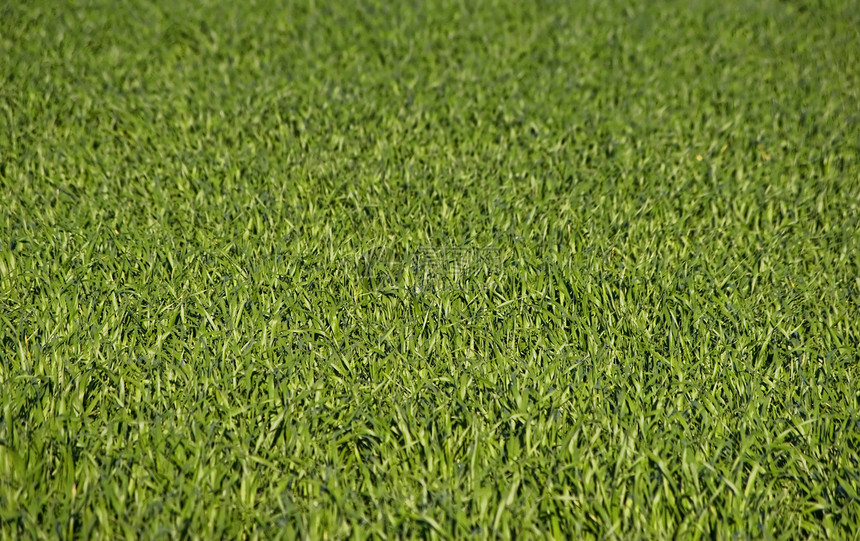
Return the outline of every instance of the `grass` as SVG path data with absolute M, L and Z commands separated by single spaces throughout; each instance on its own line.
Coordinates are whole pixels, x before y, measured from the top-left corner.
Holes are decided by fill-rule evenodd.
M 860 7 L 850 1 L 600 2 L 423 1 L 419 2 L 168 2 L 36 0 L 0 6 L 0 538 L 344 538 L 348 537 L 845 538 L 860 537 L 860 261 Z

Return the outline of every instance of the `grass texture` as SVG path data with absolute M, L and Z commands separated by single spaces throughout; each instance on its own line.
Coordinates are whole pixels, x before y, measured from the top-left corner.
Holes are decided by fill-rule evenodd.
M 860 10 L 856 1 L 514 1 L 501 0 L 169 2 L 134 0 L 0 2 L 0 538 L 515 538 L 859 538 L 860 530 Z

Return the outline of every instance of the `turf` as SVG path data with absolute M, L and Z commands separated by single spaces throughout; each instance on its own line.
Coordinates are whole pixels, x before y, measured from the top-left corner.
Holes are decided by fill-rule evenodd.
M 860 261 L 860 8 L 855 1 L 409 1 L 182 2 L 33 0 L 0 5 L 0 538 L 344 538 L 348 537 L 847 538 L 860 537 Z

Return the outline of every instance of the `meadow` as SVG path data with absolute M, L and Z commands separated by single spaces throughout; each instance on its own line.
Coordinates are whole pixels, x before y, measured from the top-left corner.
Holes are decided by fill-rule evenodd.
M 604 1 L 414 0 L 288 1 L 33 0 L 0 4 L 0 539 L 145 538 L 573 538 L 858 539 L 860 531 L 860 8 L 855 0 Z

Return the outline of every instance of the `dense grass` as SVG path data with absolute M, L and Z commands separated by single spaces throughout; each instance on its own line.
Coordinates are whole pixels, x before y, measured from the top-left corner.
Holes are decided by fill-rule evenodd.
M 857 538 L 860 533 L 860 317 L 860 10 L 856 2 L 736 1 L 725 3 L 587 1 L 239 2 L 48 1 L 0 3 L 0 537 L 421 537 L 508 536 Z

